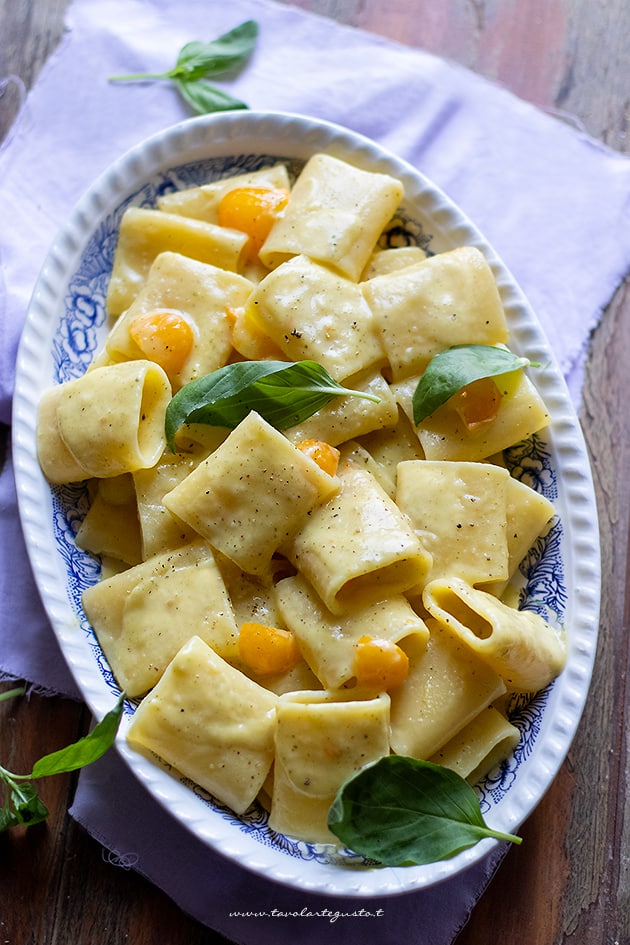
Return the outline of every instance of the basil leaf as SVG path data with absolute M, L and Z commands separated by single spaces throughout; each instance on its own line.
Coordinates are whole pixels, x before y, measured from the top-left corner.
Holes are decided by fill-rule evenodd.
M 171 80 L 189 106 L 200 114 L 247 108 L 246 104 L 204 81 L 208 76 L 217 76 L 243 64 L 252 52 L 258 35 L 258 23 L 253 20 L 248 20 L 210 42 L 192 41 L 182 46 L 173 69 L 157 73 L 138 73 L 110 76 L 108 81 L 137 81 L 157 79 Z
M 124 694 L 121 694 L 115 707 L 94 727 L 90 733 L 76 742 L 57 751 L 44 756 L 37 761 L 32 770 L 30 777 L 35 778 L 68 772 L 81 768 L 97 760 L 113 745 L 123 711 Z
M 220 74 L 242 64 L 252 52 L 258 35 L 258 23 L 253 20 L 248 20 L 214 40 L 206 43 L 199 41 L 192 41 L 184 45 L 180 51 L 175 66 L 167 75 L 171 78 L 179 78 L 196 79 Z
M 199 423 L 233 429 L 253 410 L 278 429 L 282 430 L 301 422 L 309 417 L 335 397 L 353 395 L 377 402 L 378 398 L 370 394 L 345 388 L 332 379 L 323 366 L 313 361 L 288 362 L 268 360 L 235 362 L 190 382 L 178 391 L 167 407 L 165 422 L 165 433 L 168 446 L 175 453 L 175 435 L 184 423 Z
M 487 837 L 519 843 L 521 838 L 492 830 L 484 823 L 476 793 L 465 780 L 449 769 L 427 762 L 392 754 L 366 766 L 342 785 L 330 809 L 328 820 L 329 828 L 349 849 L 375 860 L 386 866 L 424 865 L 449 858 Z
M 11 799 L 13 810 L 9 815 L 8 820 L 13 822 L 6 825 L 13 826 L 17 824 L 32 825 L 44 821 L 48 815 L 48 810 L 39 797 L 36 787 L 29 782 L 23 782 L 19 784 L 14 783 L 11 792 Z
M 247 109 L 248 107 L 245 103 L 235 98 L 211 84 L 202 80 L 196 80 L 192 81 L 180 79 L 175 79 L 175 84 L 179 92 L 191 108 L 196 112 L 200 114 Z
M 28 826 L 44 821 L 48 816 L 48 810 L 39 797 L 36 786 L 28 779 L 72 771 L 91 763 L 101 757 L 113 744 L 123 711 L 124 693 L 119 696 L 117 704 L 89 734 L 72 745 L 47 755 L 36 762 L 30 775 L 16 775 L 0 765 L 0 790 L 4 798 L 0 810 L 0 833 L 19 824 Z M 18 694 L 19 690 L 12 690 L 8 695 Z
M 505 348 L 483 345 L 458 345 L 442 351 L 433 357 L 419 381 L 413 397 L 414 423 L 418 425 L 457 392 L 470 383 L 481 378 L 501 375 L 528 366 L 532 363 L 527 358 L 519 357 Z
M 21 824 L 21 820 L 11 808 L 5 805 L 4 807 L 0 808 L 0 833 L 5 831 L 13 827 Z
M 6 701 L 17 696 L 24 695 L 26 691 L 25 688 L 20 686 L 21 687 L 15 687 L 9 690 L 6 690 L 0 693 L 0 702 Z

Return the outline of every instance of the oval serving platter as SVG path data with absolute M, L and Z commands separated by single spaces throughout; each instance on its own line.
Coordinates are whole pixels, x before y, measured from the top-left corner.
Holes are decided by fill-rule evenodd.
M 426 177 L 370 140 L 331 123 L 290 114 L 244 111 L 192 118 L 159 133 L 122 156 L 86 192 L 52 246 L 35 287 L 18 353 L 13 419 L 13 447 L 19 507 L 28 552 L 41 597 L 66 660 L 94 717 L 101 718 L 113 705 L 120 692 L 81 607 L 81 591 L 99 578 L 99 564 L 75 546 L 74 536 L 88 504 L 86 487 L 82 484 L 51 488 L 41 473 L 36 456 L 37 405 L 43 389 L 83 374 L 106 332 L 105 297 L 122 213 L 129 205 L 152 206 L 160 194 L 284 161 L 295 176 L 311 154 L 321 150 L 365 168 L 389 173 L 403 182 L 406 198 L 398 220 L 388 231 L 389 244 L 414 243 L 434 253 L 465 245 L 478 246 L 493 268 L 507 316 L 513 351 L 541 365 L 534 378 L 553 420 L 548 429 L 510 451 L 506 458 L 513 474 L 549 497 L 558 512 L 549 533 L 534 546 L 522 566 L 521 606 L 536 610 L 567 631 L 569 654 L 565 671 L 531 702 L 513 704 L 510 718 L 520 731 L 520 741 L 511 758 L 477 786 L 483 814 L 491 828 L 514 833 L 544 795 L 566 756 L 588 695 L 598 629 L 600 568 L 596 509 L 589 463 L 580 427 L 563 379 L 539 323 L 510 273 L 470 220 Z M 295 888 L 335 896 L 384 896 L 425 889 L 466 869 L 483 858 L 497 842 L 488 839 L 449 860 L 427 866 L 377 869 L 359 857 L 340 856 L 330 847 L 299 842 L 269 830 L 266 813 L 256 805 L 240 818 L 184 779 L 128 749 L 124 734 L 134 706 L 128 704 L 117 742 L 118 751 L 149 792 L 204 843 L 254 873 Z

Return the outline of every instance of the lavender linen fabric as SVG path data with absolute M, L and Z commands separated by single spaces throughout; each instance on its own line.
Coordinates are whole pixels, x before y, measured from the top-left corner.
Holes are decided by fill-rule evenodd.
M 19 520 L 12 465 L 8 460 L 0 472 L 0 679 L 4 677 L 29 680 L 35 688 L 47 693 L 55 693 L 74 698 L 79 698 L 78 689 L 62 655 L 37 592 L 29 565 Z
M 426 892 L 379 898 L 326 897 L 288 889 L 244 871 L 187 835 L 171 816 L 147 793 L 119 757 L 109 754 L 95 765 L 83 771 L 78 797 L 70 813 L 107 847 L 116 863 L 134 868 L 165 889 L 186 912 L 240 945 L 319 945 L 399 945 L 404 941 L 417 945 L 450 945 L 464 923 L 506 851 L 503 845 L 459 878 L 451 879 Z M 106 797 L 124 796 L 125 801 L 103 815 L 100 810 Z
M 175 7 L 167 0 L 76 0 L 69 12 L 69 30 L 27 101 L 10 141 L 0 156 L 0 246 L 4 294 L 0 307 L 0 421 L 9 422 L 15 350 L 32 288 L 50 243 L 87 186 L 126 148 L 188 115 L 174 88 L 164 82 L 121 84 L 107 82 L 111 74 L 161 70 L 172 66 L 180 46 L 192 37 L 212 37 L 250 17 L 260 21 L 260 36 L 252 61 L 226 87 L 253 108 L 299 112 L 338 122 L 371 137 L 415 165 L 444 189 L 479 226 L 519 281 L 542 320 L 563 370 L 577 389 L 584 344 L 613 288 L 625 274 L 630 256 L 630 162 L 568 126 L 454 64 L 297 10 L 261 0 L 234 0 L 229 4 L 185 0 Z
M 578 406 L 587 338 L 630 263 L 630 163 L 574 128 L 522 102 L 503 89 L 438 58 L 266 0 L 232 0 L 229 4 L 196 0 L 75 0 L 69 11 L 67 33 L 27 99 L 11 135 L 0 151 L 0 421 L 10 423 L 16 349 L 32 289 L 50 243 L 86 187 L 124 150 L 188 114 L 173 88 L 163 83 L 109 84 L 110 74 L 162 70 L 173 65 L 179 47 L 191 39 L 210 39 L 250 17 L 260 22 L 259 42 L 248 67 L 228 82 L 229 90 L 255 108 L 301 112 L 337 122 L 371 137 L 414 164 L 444 189 L 480 227 L 520 282 L 542 321 Z M 251 876 L 198 843 L 156 805 L 113 753 L 83 773 L 71 814 L 126 865 L 133 865 L 197 919 L 243 945 L 305 941 L 394 943 L 404 937 L 417 945 L 450 945 L 503 855 L 501 850 L 462 877 L 427 893 L 407 895 L 383 902 L 344 902 L 295 893 Z M 0 477 L 0 673 L 26 679 L 41 689 L 77 697 L 76 686 L 64 664 L 36 593 L 20 533 L 10 459 Z M 380 915 L 331 918 L 325 911 L 353 912 L 363 909 Z M 238 912 L 272 913 L 284 915 L 238 916 Z M 126 804 L 111 803 L 123 795 Z

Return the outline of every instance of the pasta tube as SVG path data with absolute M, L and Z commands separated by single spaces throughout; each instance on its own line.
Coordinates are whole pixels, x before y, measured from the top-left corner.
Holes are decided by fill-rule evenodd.
M 422 373 L 433 356 L 442 350 L 456 344 L 489 344 L 508 343 L 508 331 L 502 304 L 493 273 L 481 252 L 474 247 L 461 247 L 449 252 L 444 252 L 393 273 L 375 277 L 362 284 L 364 295 L 374 315 L 391 368 L 394 381 Z
M 413 610 L 407 599 L 402 595 L 397 595 L 370 605 L 358 605 L 337 618 L 331 614 L 301 575 L 281 580 L 277 586 L 278 604 L 286 625 L 293 631 L 310 666 L 325 688 L 334 689 L 347 683 L 354 675 L 355 648 L 358 640 L 364 635 L 397 643 L 412 636 L 420 646 L 428 640 L 428 631 L 424 622 Z
M 239 814 L 243 813 L 255 799 L 267 776 L 273 760 L 273 744 L 276 721 L 277 697 L 229 665 L 198 637 L 193 636 L 175 656 L 161 680 L 139 706 L 132 720 L 127 737 L 130 745 L 138 750 L 153 752 Z
M 171 397 L 171 388 L 165 372 L 157 365 L 149 361 L 139 360 L 92 369 L 79 378 L 48 390 L 42 399 L 38 420 L 38 458 L 45 476 L 53 483 L 80 481 L 91 477 L 106 478 L 152 466 L 157 462 L 165 447 L 164 424 L 166 409 Z
M 390 175 L 363 170 L 326 154 L 312 155 L 301 172 L 293 188 L 283 216 L 273 227 L 259 254 L 265 265 L 273 269 L 293 255 L 307 254 L 312 258 L 335 268 L 354 281 L 358 280 L 382 231 L 393 215 L 404 195 L 402 184 Z
M 271 828 L 313 842 L 338 842 L 327 826 L 328 811 L 341 784 L 363 766 L 389 753 L 389 697 L 385 693 L 371 699 L 362 699 L 350 692 L 295 692 L 280 696 L 277 706 L 277 728 L 275 738 L 275 758 L 272 801 L 269 823 Z
M 106 339 L 105 346 L 108 357 L 113 361 L 150 357 L 139 341 L 136 328 L 142 321 L 163 313 L 171 313 L 186 321 L 190 334 L 190 340 L 187 348 L 173 366 L 164 365 L 174 390 L 191 380 L 222 367 L 227 361 L 232 351 L 230 312 L 244 305 L 252 289 L 252 284 L 243 276 L 173 252 L 161 252 L 152 264 L 142 287 L 127 310 L 116 321 Z M 177 351 L 172 339 L 166 336 L 165 347 L 172 360 Z
M 357 284 L 339 273 L 305 255 L 299 255 L 286 262 L 264 277 L 252 292 L 247 308 L 251 318 L 284 354 L 287 359 L 297 361 L 304 359 L 318 361 L 337 381 L 385 364 L 385 356 L 373 316 Z
M 507 758 L 519 743 L 520 731 L 492 705 L 481 712 L 437 753 L 429 760 L 436 764 L 440 764 L 455 771 L 473 784 Z
M 246 234 L 202 221 L 148 208 L 130 207 L 123 214 L 106 301 L 107 311 L 112 316 L 118 316 L 130 306 L 146 279 L 153 262 L 161 252 L 170 251 L 237 273 L 247 240 Z
M 157 556 L 87 588 L 83 594 L 83 607 L 117 680 L 130 697 L 142 695 L 156 683 L 181 646 L 195 633 L 223 657 L 233 660 L 238 654 L 237 629 L 230 601 L 211 549 L 204 542 L 198 541 L 180 549 Z
M 367 470 L 347 461 L 338 471 L 342 489 L 329 501 L 315 510 L 287 547 L 286 552 L 290 560 L 311 583 L 332 613 L 339 614 L 358 600 L 366 604 L 390 596 L 422 587 L 431 565 L 431 557 L 413 531 L 408 520 Z
M 427 622 L 430 636 L 424 648 L 413 645 L 407 648 L 409 653 L 409 672 L 406 680 L 391 692 L 391 747 L 394 752 L 425 760 L 432 756 L 506 690 L 505 684 L 498 674 L 448 629 L 430 618 Z
M 158 207 L 163 211 L 181 216 L 190 217 L 215 224 L 219 222 L 219 208 L 222 198 L 230 191 L 243 188 L 290 189 L 290 182 L 286 165 L 275 164 L 270 167 L 225 178 L 202 185 L 168 193 L 158 197 Z
M 401 462 L 398 467 L 396 501 L 412 522 L 414 529 L 433 558 L 430 580 L 447 575 L 457 575 L 472 584 L 508 579 L 508 548 L 506 530 L 507 489 L 510 476 L 506 469 L 489 464 L 444 462 L 420 460 Z
M 271 559 L 282 543 L 288 541 L 315 507 L 337 491 L 340 485 L 337 477 L 330 476 L 253 410 L 231 433 L 219 447 L 163 499 L 166 507 L 208 540 L 215 547 L 250 574 L 264 574 L 270 565 Z
M 424 589 L 423 602 L 428 612 L 443 625 L 448 627 L 473 651 L 504 680 L 508 689 L 515 691 L 534 692 L 544 688 L 561 672 L 566 660 L 566 643 L 563 635 L 539 615 L 525 610 L 517 610 L 503 603 L 487 592 L 471 587 L 462 579 L 454 578 L 432 581 Z

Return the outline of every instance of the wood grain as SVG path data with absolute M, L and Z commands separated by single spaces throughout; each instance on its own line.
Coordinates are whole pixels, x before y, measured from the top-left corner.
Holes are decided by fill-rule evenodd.
M 518 94 L 537 104 L 545 104 L 561 85 L 566 66 L 566 54 L 563 41 L 566 34 L 566 3 L 562 0 L 530 0 L 526 3 L 474 0 L 443 0 L 439 4 L 429 0 L 390 0 L 387 4 L 357 0 L 327 0 L 316 2 L 302 1 L 292 5 L 331 16 L 347 24 L 378 33 L 396 41 L 438 53 L 505 85 Z
M 10 76 L 18 77 L 26 90 L 32 85 L 52 51 L 56 48 L 63 33 L 65 12 L 69 4 L 68 0 L 0 0 L 0 80 Z M 4 139 L 16 115 L 22 100 L 18 84 L 11 81 L 0 95 L 0 142 Z
M 593 465 L 601 526 L 603 586 L 600 640 L 590 698 L 569 755 L 552 787 L 523 828 L 524 844 L 511 850 L 457 942 L 466 945 L 630 945 L 630 784 L 626 727 L 630 709 L 627 676 L 629 662 L 628 547 L 630 512 L 628 409 L 630 393 L 630 284 L 621 285 L 593 335 L 588 361 L 581 418 Z M 630 91 L 627 62 L 630 8 L 625 0 L 449 0 L 286 0 L 292 5 L 446 56 L 504 85 L 532 103 L 563 116 L 619 152 L 630 153 Z M 137 874 L 105 862 L 100 847 L 65 815 L 72 798 L 74 776 L 45 781 L 42 793 L 52 812 L 48 825 L 0 836 L 0 941 L 16 945 L 119 945 L 204 945 L 225 940 L 184 916 L 167 898 Z M 26 702 L 0 704 L 0 758 L 16 770 L 28 770 L 33 759 L 87 730 L 87 712 L 71 701 L 33 696 Z M 66 0 L 0 0 L 0 77 L 16 72 L 29 88 L 62 35 Z M 0 98 L 0 141 L 13 119 L 7 97 Z

